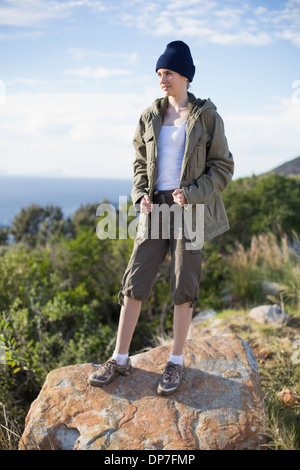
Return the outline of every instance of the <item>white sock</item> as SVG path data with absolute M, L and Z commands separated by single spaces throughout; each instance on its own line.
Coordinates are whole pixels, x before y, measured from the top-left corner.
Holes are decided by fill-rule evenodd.
M 170 361 L 175 364 L 178 365 L 183 365 L 184 360 L 184 356 L 183 354 L 181 355 L 175 355 L 171 353 L 169 357 L 169 361 Z
M 112 358 L 117 361 L 117 363 L 121 365 L 125 365 L 127 361 L 129 355 L 128 353 L 124 354 L 121 354 L 117 353 L 114 351 Z

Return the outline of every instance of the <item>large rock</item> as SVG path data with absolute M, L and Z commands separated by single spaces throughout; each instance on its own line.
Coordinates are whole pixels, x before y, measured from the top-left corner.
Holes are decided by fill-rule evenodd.
M 280 306 L 276 304 L 272 305 L 262 305 L 251 309 L 249 313 L 249 317 L 255 320 L 260 323 L 266 324 L 271 326 L 278 327 L 282 326 L 287 324 L 289 317 L 288 313 L 284 310 L 282 310 Z
M 50 372 L 38 397 L 32 404 L 26 419 L 26 426 L 19 445 L 19 449 L 126 450 L 192 450 L 259 449 L 263 439 L 264 411 L 259 375 L 256 363 L 249 345 L 237 336 L 231 334 L 196 340 L 188 340 L 185 351 L 185 359 L 186 371 L 184 380 L 176 394 L 168 397 L 163 397 L 156 394 L 157 385 L 170 351 L 170 345 L 158 347 L 150 351 L 131 357 L 135 370 L 130 377 L 118 377 L 115 381 L 101 389 L 92 387 L 87 384 L 87 378 L 95 370 L 93 364 L 74 365 L 54 370 Z

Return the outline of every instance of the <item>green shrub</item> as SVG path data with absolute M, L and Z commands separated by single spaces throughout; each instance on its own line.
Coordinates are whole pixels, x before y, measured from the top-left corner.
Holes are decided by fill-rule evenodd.
M 224 256 L 229 266 L 231 292 L 236 302 L 245 306 L 252 305 L 265 300 L 262 291 L 262 284 L 264 281 L 277 283 L 279 287 L 277 296 L 272 296 L 271 300 L 280 303 L 282 299 L 288 305 L 297 310 L 300 308 L 300 256 L 296 251 L 289 247 L 287 237 L 283 236 L 279 242 L 274 234 L 264 234 L 257 236 L 253 236 L 249 248 L 245 248 L 241 243 L 236 243 L 229 254 Z

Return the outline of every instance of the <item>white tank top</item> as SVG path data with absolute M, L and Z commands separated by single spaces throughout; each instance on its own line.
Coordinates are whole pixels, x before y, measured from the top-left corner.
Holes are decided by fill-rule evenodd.
M 157 164 L 158 168 L 157 177 L 155 185 L 155 189 L 160 190 L 170 190 L 179 188 L 181 169 L 185 146 L 185 135 L 186 121 L 178 125 L 170 126 L 162 126 L 158 141 L 158 159 Z

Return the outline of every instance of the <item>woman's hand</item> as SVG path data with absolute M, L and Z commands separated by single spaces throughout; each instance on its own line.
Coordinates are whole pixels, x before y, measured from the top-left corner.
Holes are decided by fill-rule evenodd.
M 148 195 L 144 195 L 141 201 L 140 205 L 141 213 L 145 213 L 147 214 L 151 212 L 152 210 L 152 201 L 151 201 L 149 196 Z
M 182 207 L 186 204 L 187 204 L 187 201 L 183 191 L 183 189 L 179 189 L 178 187 L 172 194 L 174 202 L 178 204 Z

